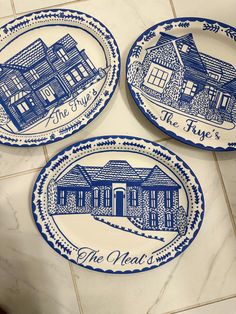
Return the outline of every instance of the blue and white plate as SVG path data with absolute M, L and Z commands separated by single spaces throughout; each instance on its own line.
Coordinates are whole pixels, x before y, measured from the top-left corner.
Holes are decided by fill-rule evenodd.
M 134 43 L 129 53 L 127 61 L 127 78 L 130 91 L 136 103 L 147 118 L 156 126 L 169 135 L 185 143 L 205 149 L 220 151 L 236 150 L 236 56 L 235 52 L 236 46 L 236 29 L 228 25 L 215 21 L 202 18 L 188 18 L 169 19 L 146 30 Z
M 120 70 L 120 55 L 115 39 L 106 27 L 100 22 L 87 14 L 71 10 L 54 9 L 27 14 L 12 21 L 0 28 L 0 143 L 17 146 L 33 146 L 45 144 L 62 139 L 81 129 L 94 119 L 104 108 L 112 96 L 118 81 Z
M 120 136 L 108 136 L 89 139 L 70 146 L 51 159 L 39 174 L 33 190 L 32 205 L 33 216 L 39 230 L 43 237 L 54 250 L 67 259 L 74 263 L 93 270 L 114 273 L 127 273 L 138 272 L 152 269 L 168 262 L 184 251 L 191 243 L 196 236 L 201 226 L 204 214 L 204 202 L 202 190 L 197 178 L 187 164 L 172 152 L 160 145 L 140 138 L 136 138 Z

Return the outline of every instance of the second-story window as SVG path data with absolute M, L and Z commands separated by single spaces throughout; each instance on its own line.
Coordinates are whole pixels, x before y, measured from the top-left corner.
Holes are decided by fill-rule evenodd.
M 13 76 L 15 77 L 12 77 L 12 80 L 16 86 L 19 90 L 23 88 L 23 86 L 18 77 L 17 76 Z
M 78 67 L 79 70 L 83 76 L 83 77 L 87 77 L 89 75 L 87 71 L 84 66 L 80 64 Z
M 2 84 L 1 87 L 2 90 L 7 97 L 10 97 L 11 95 L 11 93 L 6 84 Z
M 80 75 L 76 69 L 73 69 L 71 72 L 71 73 L 74 77 L 76 80 L 76 81 L 80 81 L 81 80 L 81 76 Z
M 36 71 L 35 69 L 31 69 L 30 72 L 30 73 L 33 77 L 35 80 L 39 79 L 39 75 Z
M 66 62 L 69 58 L 64 49 L 62 48 L 60 48 L 57 52 L 58 55 L 63 62 Z

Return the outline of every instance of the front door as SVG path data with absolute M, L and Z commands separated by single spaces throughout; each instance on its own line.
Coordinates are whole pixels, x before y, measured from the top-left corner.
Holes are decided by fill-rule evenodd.
M 116 191 L 116 216 L 120 216 L 120 217 L 124 216 L 124 192 L 122 191 Z
M 40 92 L 43 98 L 47 104 L 48 105 L 49 105 L 55 102 L 56 100 L 56 94 L 52 87 L 49 84 L 45 86 L 40 90 Z

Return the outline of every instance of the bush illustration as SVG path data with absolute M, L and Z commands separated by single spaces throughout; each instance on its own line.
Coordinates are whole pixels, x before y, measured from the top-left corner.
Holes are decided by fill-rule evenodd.
M 196 115 L 200 114 L 201 115 L 205 117 L 208 113 L 209 109 L 209 98 L 207 90 L 203 89 L 205 90 L 200 91 L 192 100 L 190 103 L 191 109 L 191 114 Z
M 144 78 L 144 74 L 143 67 L 141 63 L 137 61 L 135 61 L 129 66 L 128 70 L 127 77 L 129 83 L 136 87 L 140 87 L 140 86 L 143 82 Z
M 2 105 L 0 105 L 0 126 L 6 125 L 10 120 L 7 114 Z
M 183 67 L 180 67 L 179 70 L 173 73 L 170 81 L 167 85 L 163 92 L 162 97 L 163 102 L 166 104 L 176 108 L 179 108 L 178 99 L 179 101 L 181 90 L 181 88 L 183 84 L 184 71 Z

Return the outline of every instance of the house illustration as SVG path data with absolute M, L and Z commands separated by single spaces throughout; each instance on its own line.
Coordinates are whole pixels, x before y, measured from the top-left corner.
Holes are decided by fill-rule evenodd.
M 157 166 L 150 168 L 134 168 L 126 160 L 111 160 L 102 167 L 83 166 L 77 165 L 70 170 L 56 181 L 53 178 L 49 183 L 47 192 L 48 206 L 48 211 L 50 215 L 82 214 L 90 214 L 94 216 L 126 217 L 137 227 L 144 230 L 176 231 L 183 235 L 186 230 L 186 214 L 184 208 L 179 205 L 179 193 L 180 185 L 171 178 Z
M 17 129 L 22 130 L 30 126 L 38 121 L 48 114 L 49 110 L 64 103 L 68 98 L 76 96 L 100 79 L 105 74 L 102 69 L 98 70 L 87 55 L 85 51 L 77 49 L 77 43 L 71 35 L 67 34 L 59 40 L 49 47 L 40 39 L 38 39 L 19 52 L 3 64 L 0 65 L 0 103 Z
M 152 100 L 160 102 L 173 108 L 178 109 L 191 115 L 198 116 L 210 121 L 214 121 L 221 125 L 225 121 L 236 123 L 236 115 L 235 111 L 236 101 L 235 89 L 236 81 L 236 70 L 234 66 L 226 62 L 206 54 L 199 52 L 191 33 L 178 37 L 173 36 L 162 32 L 160 38 L 154 46 L 147 49 L 144 58 L 142 62 L 134 61 L 129 68 L 129 82 L 135 87 L 137 87 Z

